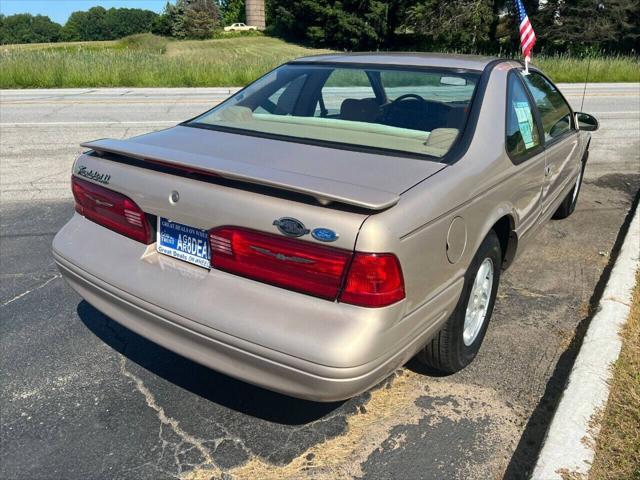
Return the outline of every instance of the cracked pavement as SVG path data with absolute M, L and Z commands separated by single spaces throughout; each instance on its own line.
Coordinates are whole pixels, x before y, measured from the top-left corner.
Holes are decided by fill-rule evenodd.
M 71 165 L 82 141 L 104 137 L 123 137 L 169 126 L 207 109 L 229 93 L 215 89 L 134 90 L 0 91 L 0 477 L 10 479 L 82 479 L 339 478 L 404 479 L 433 478 L 523 478 L 531 469 L 594 302 L 594 294 L 609 263 L 621 225 L 640 186 L 640 85 L 589 85 L 584 110 L 598 115 L 602 128 L 594 137 L 578 209 L 570 219 L 548 224 L 525 255 L 503 275 L 496 310 L 480 355 L 469 368 L 453 376 L 439 377 L 410 363 L 374 389 L 346 402 L 322 404 L 293 399 L 240 382 L 186 360 L 125 329 L 84 302 L 61 279 L 49 254 L 52 237 L 73 213 L 69 181 Z M 582 85 L 562 86 L 576 107 L 580 105 Z

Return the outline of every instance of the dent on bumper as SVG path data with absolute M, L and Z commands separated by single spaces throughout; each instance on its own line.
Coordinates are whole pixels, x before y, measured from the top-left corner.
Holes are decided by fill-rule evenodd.
M 256 323 L 256 318 L 244 318 L 236 300 L 220 304 L 208 314 L 215 316 L 224 314 L 234 316 L 237 323 L 249 324 L 261 336 L 252 338 L 227 332 L 183 313 L 184 308 L 195 300 L 190 299 L 168 308 L 129 288 L 122 280 L 115 287 L 113 279 L 100 277 L 92 272 L 101 272 L 105 262 L 112 262 L 111 272 L 129 270 L 130 282 L 146 282 L 146 289 L 154 289 L 159 276 L 172 276 L 175 283 L 185 282 L 189 278 L 181 277 L 174 271 L 162 271 L 154 261 L 144 261 L 144 247 L 76 215 L 54 239 L 53 252 L 57 264 L 64 278 L 87 301 L 119 323 L 154 342 L 210 368 L 251 383 L 289 395 L 319 401 L 333 401 L 348 398 L 376 384 L 409 359 L 437 330 L 446 318 L 446 310 L 438 311 L 438 317 L 425 322 L 423 308 L 400 320 L 389 323 L 394 327 L 378 333 L 374 321 L 369 326 L 379 338 L 375 344 L 370 343 L 371 331 L 359 333 L 348 325 L 329 334 L 335 342 L 309 334 L 304 345 L 296 345 L 296 352 L 314 350 L 308 357 L 284 352 L 282 348 L 272 348 L 268 343 L 252 341 L 256 338 L 290 337 L 287 329 L 282 330 L 283 321 L 309 322 L 310 331 L 332 311 L 319 313 L 311 318 L 297 318 L 297 314 L 316 311 L 305 304 L 304 310 L 296 310 L 299 304 L 271 299 L 271 307 L 280 306 L 280 316 L 287 318 L 271 324 Z M 350 342 L 359 355 L 369 355 L 368 361 L 335 366 L 336 352 L 343 351 L 342 359 L 354 360 L 353 352 L 347 347 Z M 282 292 L 298 300 L 305 300 L 312 305 L 317 301 L 333 308 L 335 304 L 286 291 Z M 86 252 L 88 246 L 108 243 L 109 249 L 98 258 L 98 252 Z M 322 342 L 326 343 L 327 362 L 312 361 L 322 357 Z M 358 328 L 365 319 L 356 317 L 351 320 Z M 273 296 L 273 287 L 257 284 Z M 386 342 L 387 349 L 382 355 L 376 350 Z M 295 342 L 299 341 L 301 333 L 291 332 Z M 332 320 L 342 323 L 351 319 L 342 317 Z M 257 296 L 254 300 L 260 304 L 265 299 Z M 167 259 L 179 267 L 180 261 Z M 188 273 L 199 272 L 186 266 Z M 189 285 L 180 285 L 188 292 Z M 204 308 L 217 305 L 209 302 Z M 112 265 L 127 265 L 119 269 Z M 133 265 L 144 266 L 137 270 Z M 296 325 L 304 330 L 305 325 Z M 251 288 L 255 282 L 249 282 Z

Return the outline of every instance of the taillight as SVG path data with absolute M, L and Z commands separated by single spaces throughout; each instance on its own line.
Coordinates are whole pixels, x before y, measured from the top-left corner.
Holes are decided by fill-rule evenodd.
M 344 250 L 237 227 L 222 227 L 211 230 L 209 235 L 212 254 L 211 265 L 215 268 L 274 285 L 323 298 L 366 307 L 383 307 L 403 299 L 405 295 L 402 272 L 397 258 L 392 254 L 382 254 L 354 253 Z
M 339 293 L 345 269 L 352 256 L 351 252 L 278 236 L 235 227 L 221 227 L 210 232 L 210 241 L 212 254 L 211 263 L 212 267 L 278 286 L 320 297 L 335 300 Z
M 383 307 L 395 303 L 405 297 L 404 282 L 400 265 L 396 256 L 388 253 L 383 254 L 365 253 L 356 252 L 353 258 L 342 293 L 339 299 L 342 302 L 367 307 Z
M 151 244 L 151 229 L 144 213 L 137 204 L 127 197 L 121 194 L 76 177 L 72 175 L 72 190 L 76 203 L 75 208 L 78 213 L 95 222 L 107 228 L 140 242 L 147 244 Z

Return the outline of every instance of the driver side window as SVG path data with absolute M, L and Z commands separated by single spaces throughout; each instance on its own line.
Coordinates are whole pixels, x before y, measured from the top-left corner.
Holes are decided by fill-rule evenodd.
M 541 117 L 546 142 L 552 141 L 557 138 L 572 130 L 571 113 L 570 108 L 558 90 L 546 79 L 541 75 L 535 72 L 531 72 L 523 78 L 533 97 Z

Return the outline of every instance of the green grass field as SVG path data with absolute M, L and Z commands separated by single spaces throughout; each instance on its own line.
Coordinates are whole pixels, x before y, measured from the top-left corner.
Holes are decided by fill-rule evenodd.
M 240 86 L 248 83 L 281 63 L 296 57 L 323 52 L 308 49 L 272 38 L 260 36 L 253 36 L 201 41 L 172 41 L 150 35 L 139 35 L 118 41 L 5 46 L 0 48 L 0 88 L 118 87 L 157 87 Z
M 277 65 L 296 57 L 325 52 L 306 48 L 265 36 L 234 37 L 202 41 L 176 41 L 145 34 L 111 42 L 83 42 L 0 46 L 0 88 L 124 87 L 150 87 L 243 86 Z M 640 64 L 636 57 L 597 57 L 591 60 L 590 82 L 621 82 L 640 81 Z M 585 79 L 587 60 L 559 56 L 555 57 L 537 57 L 534 62 L 558 82 L 581 82 Z
M 589 63 L 589 82 L 640 82 L 640 63 L 637 57 L 623 56 L 593 57 L 590 62 L 586 59 L 559 55 L 533 58 L 533 64 L 540 68 L 556 82 L 585 82 L 587 67 Z

